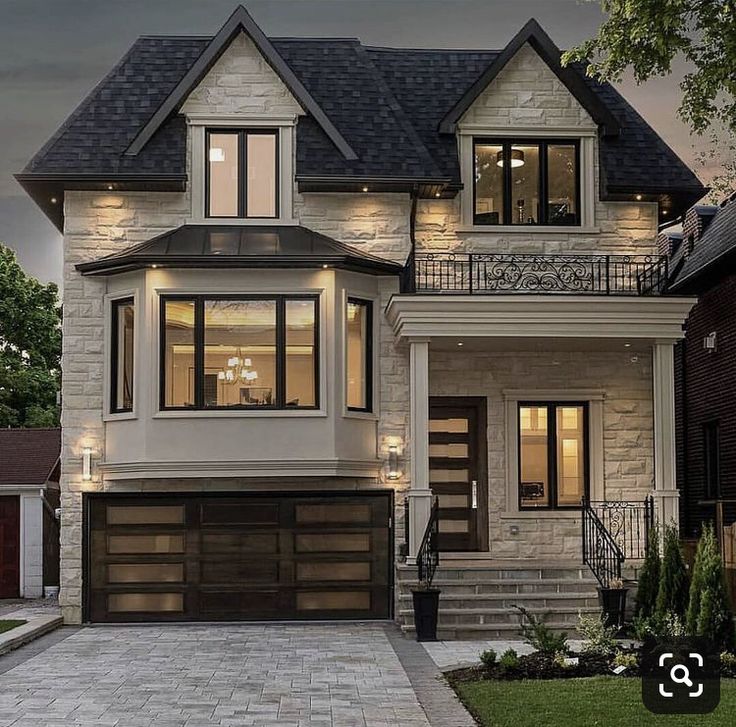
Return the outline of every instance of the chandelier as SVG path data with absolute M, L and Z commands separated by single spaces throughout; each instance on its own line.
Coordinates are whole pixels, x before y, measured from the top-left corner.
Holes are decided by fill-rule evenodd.
M 252 362 L 250 358 L 243 358 L 238 350 L 237 355 L 228 358 L 226 367 L 219 371 L 217 375 L 218 381 L 228 384 L 233 384 L 243 382 L 255 382 L 258 378 L 258 372 L 252 369 Z

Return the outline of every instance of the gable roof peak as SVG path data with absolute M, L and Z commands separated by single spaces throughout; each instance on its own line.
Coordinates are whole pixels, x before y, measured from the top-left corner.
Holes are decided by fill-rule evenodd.
M 599 126 L 604 136 L 617 136 L 620 131 L 619 122 L 611 112 L 592 91 L 578 72 L 570 67 L 563 67 L 561 63 L 561 51 L 535 18 L 531 18 L 525 24 L 441 121 L 439 127 L 440 133 L 452 134 L 456 131 L 457 124 L 467 110 L 524 45 L 528 43 Z
M 135 137 L 125 152 L 126 156 L 136 156 L 160 127 L 172 114 L 176 113 L 189 95 L 239 34 L 244 31 L 267 62 L 306 112 L 311 115 L 347 160 L 357 160 L 357 155 L 270 41 L 243 5 L 238 5 L 192 66 Z

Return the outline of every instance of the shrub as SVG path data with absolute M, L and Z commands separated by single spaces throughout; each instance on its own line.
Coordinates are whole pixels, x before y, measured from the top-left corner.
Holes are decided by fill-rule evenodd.
M 592 616 L 580 613 L 577 630 L 584 638 L 583 652 L 591 654 L 602 655 L 612 654 L 616 649 L 617 643 L 614 637 L 618 629 L 616 626 L 607 626 L 602 615 Z
M 622 666 L 628 669 L 632 669 L 638 666 L 638 659 L 635 653 L 618 652 L 613 659 L 613 666 L 618 667 Z
M 520 613 L 520 628 L 521 634 L 525 641 L 536 650 L 547 655 L 568 651 L 566 633 L 554 633 L 550 627 L 544 622 L 548 614 L 541 618 L 529 612 L 523 607 L 516 605 L 512 606 Z
M 634 617 L 632 624 L 634 635 L 636 639 L 643 642 L 649 639 L 663 640 L 680 637 L 685 635 L 686 631 L 683 620 L 678 616 L 674 614 L 667 614 L 663 617 L 657 616 L 650 618 L 638 617 Z
M 509 648 L 502 654 L 499 660 L 499 665 L 505 670 L 517 668 L 519 664 L 519 658 L 517 652 L 513 649 Z
M 564 651 L 559 651 L 554 654 L 553 659 L 553 663 L 560 668 L 565 669 L 574 668 L 574 665 L 566 661 L 567 657 L 567 653 Z
M 725 651 L 720 654 L 720 662 L 722 671 L 730 675 L 732 674 L 736 674 L 736 655 L 729 652 Z
M 492 649 L 487 649 L 480 653 L 480 660 L 483 665 L 488 668 L 492 667 L 496 662 L 497 656 L 496 652 Z
M 654 615 L 659 587 L 661 568 L 661 561 L 659 551 L 659 538 L 658 529 L 655 525 L 649 532 L 646 555 L 639 575 L 635 609 L 636 616 L 648 618 Z
M 704 529 L 697 548 L 686 618 L 686 630 L 691 635 L 709 638 L 721 648 L 727 649 L 734 645 L 733 618 L 726 586 L 724 570 L 718 544 L 712 527 L 708 525 Z
M 653 619 L 652 617 L 638 616 L 634 616 L 632 623 L 632 628 L 635 638 L 639 641 L 645 641 L 650 638 L 654 638 L 656 628 L 655 630 Z
M 687 606 L 688 592 L 688 577 L 680 546 L 679 535 L 676 527 L 672 525 L 665 528 L 664 543 L 664 551 L 661 568 L 661 573 L 659 589 L 656 601 L 656 616 L 659 620 L 663 620 L 670 616 L 675 616 L 681 619 L 684 617 Z

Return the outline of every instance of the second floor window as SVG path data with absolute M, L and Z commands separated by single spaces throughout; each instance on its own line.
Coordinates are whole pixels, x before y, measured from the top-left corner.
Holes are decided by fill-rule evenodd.
M 533 225 L 572 226 L 580 224 L 579 145 L 577 141 L 485 140 L 475 138 L 473 146 L 474 170 L 473 221 L 474 225 Z
M 368 412 L 372 410 L 372 302 L 354 298 L 348 298 L 346 316 L 346 402 L 348 410 Z
M 133 412 L 134 338 L 135 310 L 133 297 L 111 301 L 111 341 L 112 345 L 111 358 L 111 413 Z
M 211 218 L 275 218 L 279 217 L 278 182 L 278 132 L 274 130 L 219 130 L 209 129 L 206 133 L 206 173 L 205 216 Z
M 314 408 L 318 407 L 318 300 L 316 296 L 297 296 L 249 297 L 172 296 L 161 299 L 161 409 L 261 409 Z

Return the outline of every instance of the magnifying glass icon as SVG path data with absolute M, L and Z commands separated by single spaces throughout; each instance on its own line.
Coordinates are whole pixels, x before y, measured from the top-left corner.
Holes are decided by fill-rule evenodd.
M 673 683 L 686 685 L 691 688 L 693 687 L 693 683 L 690 677 L 689 670 L 685 665 L 679 664 L 673 666 L 670 672 L 670 678 Z M 683 676 L 678 676 L 680 674 Z

